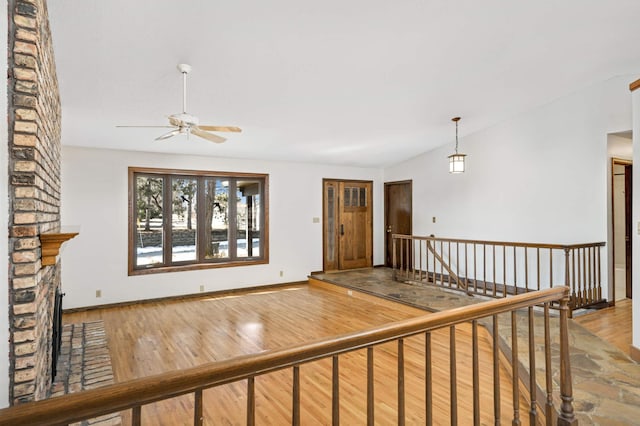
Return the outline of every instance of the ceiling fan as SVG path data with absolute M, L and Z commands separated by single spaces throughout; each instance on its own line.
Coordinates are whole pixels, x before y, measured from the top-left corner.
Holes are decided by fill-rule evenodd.
M 222 143 L 227 139 L 220 136 L 209 132 L 213 131 L 218 132 L 241 132 L 240 128 L 232 126 L 222 126 L 200 125 L 198 118 L 188 113 L 186 107 L 186 87 L 187 75 L 193 68 L 187 64 L 178 64 L 177 69 L 183 74 L 183 104 L 182 113 L 169 115 L 168 118 L 170 126 L 115 126 L 118 127 L 142 127 L 165 128 L 172 128 L 174 129 L 154 139 L 157 140 L 162 140 L 170 138 L 179 134 L 192 134 L 216 143 Z

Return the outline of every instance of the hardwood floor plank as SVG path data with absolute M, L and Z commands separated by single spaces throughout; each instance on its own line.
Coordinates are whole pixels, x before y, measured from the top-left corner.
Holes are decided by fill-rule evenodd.
M 153 303 L 73 313 L 63 316 L 64 323 L 90 321 L 100 319 L 104 321 L 116 381 L 120 382 L 135 378 L 194 366 L 202 363 L 296 344 L 416 316 L 427 312 L 386 301 L 379 303 L 372 297 L 353 297 L 316 286 L 299 285 L 285 288 L 209 298 Z M 331 424 L 332 360 L 328 358 L 300 366 L 300 424 Z M 367 402 L 367 365 L 366 348 L 340 356 L 340 423 L 351 425 L 366 424 Z M 256 425 L 292 424 L 293 368 L 287 369 L 255 378 L 255 407 Z M 375 424 L 397 424 L 397 342 L 390 342 L 374 348 Z M 406 424 L 424 424 L 426 420 L 425 405 L 425 335 L 405 338 L 404 355 Z M 203 416 L 205 425 L 246 424 L 247 380 L 203 391 Z M 433 424 L 447 423 L 449 418 L 449 329 L 432 332 Z M 473 420 L 473 390 L 471 326 L 464 324 L 456 327 L 458 412 L 461 425 Z M 171 425 L 192 424 L 194 413 L 194 394 L 143 406 L 142 425 Z M 481 424 L 493 424 L 493 381 L 492 340 L 487 330 L 478 327 Z M 512 412 L 510 366 L 500 363 L 502 423 L 508 423 Z M 520 398 L 520 411 L 527 410 L 526 400 Z M 130 420 L 130 413 L 123 413 L 124 425 Z
M 574 321 L 612 345 L 618 348 L 626 354 L 630 354 L 630 347 L 632 343 L 632 299 L 617 300 L 615 306 L 599 310 L 582 315 L 574 317 Z

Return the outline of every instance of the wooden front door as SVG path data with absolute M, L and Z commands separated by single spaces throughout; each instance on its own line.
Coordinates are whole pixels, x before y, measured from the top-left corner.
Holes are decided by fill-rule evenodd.
M 372 236 L 372 181 L 347 181 L 324 179 L 323 184 L 323 229 L 324 263 L 323 267 L 325 271 L 359 268 L 372 266 L 373 241 Z
M 392 243 L 392 234 L 401 234 L 412 235 L 412 181 L 402 181 L 400 182 L 391 182 L 385 183 L 385 248 L 385 266 L 392 267 L 393 252 Z

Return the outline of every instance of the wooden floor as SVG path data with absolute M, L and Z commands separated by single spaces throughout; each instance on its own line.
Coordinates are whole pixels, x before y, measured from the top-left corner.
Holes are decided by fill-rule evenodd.
M 632 299 L 625 299 L 616 302 L 615 306 L 574 317 L 574 321 L 581 325 L 602 339 L 623 351 L 624 353 L 629 354 L 632 343 Z
M 245 294 L 139 305 L 65 314 L 62 321 L 72 323 L 102 319 L 105 325 L 116 382 L 193 366 L 203 363 L 287 346 L 425 314 L 424 311 L 385 301 L 376 304 L 371 296 L 355 297 L 321 287 L 302 285 Z M 331 424 L 331 360 L 322 360 L 301 366 L 301 420 L 304 425 Z M 340 421 L 347 425 L 366 424 L 366 351 L 357 351 L 340 356 Z M 291 369 L 256 378 L 256 423 L 264 425 L 291 424 Z M 397 424 L 397 343 L 388 343 L 375 348 L 375 424 Z M 405 339 L 406 420 L 408 425 L 425 423 L 425 340 L 423 335 Z M 218 425 L 244 424 L 246 409 L 246 382 L 239 382 L 204 391 L 205 424 Z M 432 334 L 434 387 L 433 424 L 449 424 L 449 331 L 445 330 Z M 470 424 L 472 413 L 471 380 L 471 333 L 469 327 L 457 327 L 457 375 L 459 424 Z M 142 407 L 143 425 L 167 425 L 193 424 L 193 396 L 184 396 Z M 488 334 L 480 332 L 480 370 L 482 424 L 493 424 L 493 390 L 491 346 Z M 501 417 L 504 424 L 510 423 L 513 416 L 511 375 L 505 363 L 501 372 Z M 522 424 L 528 424 L 528 408 L 523 398 L 518 406 Z

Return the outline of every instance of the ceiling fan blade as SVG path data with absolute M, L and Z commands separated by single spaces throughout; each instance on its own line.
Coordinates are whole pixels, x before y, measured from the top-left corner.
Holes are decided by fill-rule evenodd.
M 204 130 L 210 131 L 229 132 L 239 132 L 243 131 L 238 127 L 232 126 L 216 126 L 202 125 L 198 125 L 198 128 Z
M 208 132 L 203 130 L 199 127 L 192 127 L 190 131 L 192 134 L 203 138 L 216 143 L 221 143 L 225 141 L 226 139 L 222 137 Z
M 164 126 L 153 125 L 149 126 L 129 125 L 117 125 L 114 127 L 121 128 L 171 128 L 175 126 L 162 125 Z
M 156 138 L 154 139 L 157 140 L 162 140 L 170 138 L 176 135 L 180 134 L 180 129 L 176 129 L 171 131 Z

